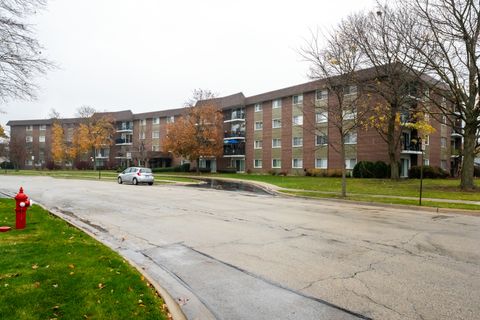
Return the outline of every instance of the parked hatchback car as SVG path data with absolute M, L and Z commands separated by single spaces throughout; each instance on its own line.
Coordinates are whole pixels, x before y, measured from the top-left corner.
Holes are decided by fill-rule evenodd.
M 154 181 L 154 177 L 150 168 L 138 167 L 129 167 L 118 175 L 117 180 L 119 184 L 126 183 L 130 183 L 134 185 L 141 183 L 146 183 L 149 185 L 153 185 Z

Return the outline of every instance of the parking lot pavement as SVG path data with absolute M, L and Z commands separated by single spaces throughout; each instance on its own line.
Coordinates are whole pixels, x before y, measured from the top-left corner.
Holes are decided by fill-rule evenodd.
M 189 318 L 247 319 L 337 319 L 361 317 L 379 319 L 478 319 L 480 309 L 480 217 L 431 213 L 324 201 L 297 199 L 213 190 L 170 186 L 126 186 L 105 182 L 64 180 L 45 177 L 25 177 L 1 176 L 0 189 L 16 192 L 21 184 L 29 196 L 49 208 L 82 223 L 100 238 L 153 274 L 178 303 Z

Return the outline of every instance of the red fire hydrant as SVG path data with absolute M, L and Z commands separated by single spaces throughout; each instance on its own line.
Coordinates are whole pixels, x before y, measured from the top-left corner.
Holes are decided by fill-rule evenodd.
M 26 225 L 26 213 L 27 209 L 30 205 L 30 200 L 28 200 L 28 196 L 27 195 L 23 193 L 23 189 L 21 186 L 19 192 L 15 197 L 16 203 L 16 229 L 24 229 Z

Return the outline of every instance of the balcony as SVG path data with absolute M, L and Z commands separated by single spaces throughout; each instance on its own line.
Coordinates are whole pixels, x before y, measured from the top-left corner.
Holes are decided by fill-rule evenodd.
M 420 143 L 413 143 L 407 144 L 405 142 L 402 146 L 401 154 L 422 154 L 421 146 Z
M 132 145 L 132 139 L 130 138 L 127 139 L 123 138 L 118 138 L 116 139 L 115 140 L 115 144 L 118 145 Z
M 224 122 L 226 123 L 230 122 L 239 121 L 244 122 L 245 120 L 245 112 L 243 111 L 235 111 L 224 116 Z
M 225 131 L 224 135 L 224 139 L 245 139 L 245 131 L 240 130 L 236 130 L 234 131 Z
M 119 123 L 121 124 L 117 124 L 116 129 L 117 132 L 132 132 L 133 130 L 133 123 Z
M 238 142 L 231 143 L 232 139 L 224 144 L 224 151 L 223 153 L 224 157 L 245 157 L 245 143 L 243 142 L 240 143 Z
M 108 159 L 109 157 L 109 153 L 99 153 L 95 155 L 95 158 L 98 159 Z
M 460 127 L 455 126 L 454 128 L 453 126 L 451 133 L 451 137 L 462 137 L 463 133 L 463 129 Z

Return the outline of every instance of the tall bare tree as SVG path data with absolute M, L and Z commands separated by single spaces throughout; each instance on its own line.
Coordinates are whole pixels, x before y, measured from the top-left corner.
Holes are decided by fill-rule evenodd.
M 462 189 L 474 189 L 474 159 L 479 136 L 480 118 L 480 67 L 479 63 L 480 55 L 480 2 L 476 0 L 407 0 L 399 9 L 409 13 L 415 32 L 404 34 L 404 41 L 412 50 L 408 56 L 416 64 L 417 68 L 425 68 L 427 72 L 447 86 L 447 92 L 439 92 L 451 103 L 437 104 L 441 111 L 448 118 L 460 117 L 464 123 L 463 134 L 463 161 L 461 171 L 461 181 L 460 185 Z M 397 30 L 402 26 L 397 25 Z
M 346 141 L 355 138 L 360 121 L 364 112 L 362 108 L 358 108 L 357 77 L 357 71 L 361 62 L 361 53 L 351 39 L 341 32 L 334 31 L 326 33 L 319 39 L 319 33 L 312 33 L 312 37 L 300 51 L 302 57 L 311 64 L 309 77 L 313 79 L 320 79 L 324 81 L 327 95 L 325 103 L 319 103 L 315 104 L 316 113 L 323 114 L 328 118 L 329 126 L 336 131 L 340 141 L 334 141 L 326 136 L 326 132 L 314 125 L 316 136 L 324 136 L 323 140 L 328 140 L 329 145 L 340 154 L 342 177 L 342 197 L 346 197 Z M 324 40 L 325 46 L 320 46 L 321 40 Z
M 31 24 L 26 23 L 27 18 L 37 12 L 37 10 L 44 8 L 46 4 L 46 0 L 2 0 L 0 3 L 0 100 L 5 101 L 9 99 L 30 99 L 35 98 L 35 93 L 38 88 L 34 81 L 36 77 L 45 73 L 48 69 L 52 67 L 52 63 L 42 56 L 42 48 L 37 39 Z

